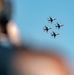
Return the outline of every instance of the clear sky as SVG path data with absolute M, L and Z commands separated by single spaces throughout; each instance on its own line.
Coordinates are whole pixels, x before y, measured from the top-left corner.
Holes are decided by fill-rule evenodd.
M 74 60 L 74 20 L 73 22 L 74 18 L 74 0 L 13 0 L 16 2 L 14 4 L 14 8 L 15 10 L 13 19 L 17 24 L 20 30 L 22 36 L 23 34 L 24 38 L 24 39 L 31 41 L 33 41 L 39 43 L 43 43 L 45 42 L 50 44 L 53 43 L 56 45 L 64 47 L 68 50 L 70 57 L 71 55 L 72 60 Z M 50 36 L 50 32 L 53 32 L 52 31 L 52 30 L 59 33 L 60 35 L 55 39 Z M 46 24 L 48 27 L 52 27 L 53 29 L 50 31 L 49 32 L 49 33 L 45 33 L 43 30 L 43 28 Z M 62 26 L 60 30 L 55 29 L 54 24 L 56 24 L 56 22 L 63 24 L 64 24 L 63 28 Z M 47 18 L 50 16 L 54 18 L 57 18 L 57 20 L 53 22 L 53 24 L 48 23 Z

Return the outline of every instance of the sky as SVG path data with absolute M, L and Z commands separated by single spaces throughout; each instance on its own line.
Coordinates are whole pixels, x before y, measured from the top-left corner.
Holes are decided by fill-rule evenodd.
M 14 3 L 14 11 L 15 9 L 13 19 L 16 24 L 17 24 L 19 29 L 20 29 L 20 32 L 23 38 L 21 39 L 24 39 L 29 42 L 33 42 L 32 41 L 39 44 L 39 45 L 42 44 L 46 43 L 48 44 L 52 44 L 63 47 L 68 50 L 64 53 L 66 54 L 66 52 L 68 52 L 73 62 L 74 60 L 74 20 L 73 22 L 74 18 L 74 14 L 73 16 L 74 10 L 74 0 L 15 0 Z M 54 28 L 50 31 L 48 32 L 50 33 L 45 33 L 43 30 L 43 28 L 45 25 L 49 27 L 50 27 Z M 64 25 L 60 30 L 55 29 L 54 24 L 58 23 L 57 22 Z M 52 38 L 50 34 L 53 30 L 54 31 L 60 34 L 60 35 L 57 36 L 55 40 L 53 37 Z M 52 23 L 48 23 L 47 18 L 50 16 L 57 19 L 58 20 L 56 20 L 51 24 Z

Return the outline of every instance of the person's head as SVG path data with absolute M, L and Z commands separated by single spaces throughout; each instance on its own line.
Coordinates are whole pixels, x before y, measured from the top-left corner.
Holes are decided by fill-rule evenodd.
M 0 32 L 7 34 L 6 27 L 7 23 L 11 20 L 12 14 L 12 5 L 10 0 L 0 0 Z

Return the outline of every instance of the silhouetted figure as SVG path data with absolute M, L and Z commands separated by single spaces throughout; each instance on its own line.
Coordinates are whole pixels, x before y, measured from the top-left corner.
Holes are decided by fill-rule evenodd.
M 12 5 L 11 0 L 0 0 L 0 40 L 4 39 L 9 38 L 12 43 L 16 45 L 20 45 L 20 39 L 19 32 L 18 28 L 15 23 L 11 22 L 12 14 Z
M 12 17 L 12 4 L 10 0 L 0 0 L 0 75 L 8 75 L 8 71 L 7 71 L 9 67 L 9 60 L 11 56 L 12 52 L 13 51 L 17 48 L 17 44 L 18 44 L 20 43 L 16 40 L 20 37 L 16 35 L 19 35 L 17 33 L 19 32 L 16 30 L 18 30 L 16 25 L 14 24 L 10 21 Z M 9 44 L 9 45 L 6 44 L 10 43 Z
M 7 24 L 10 20 L 12 16 L 12 5 L 10 1 L 11 0 L 5 0 L 7 1 L 4 0 L 0 0 L 0 28 L 1 30 L 0 31 L 4 33 L 5 34 L 7 34 L 7 29 L 6 31 Z
M 50 17 L 48 18 L 48 22 L 52 22 L 51 23 L 55 20 L 57 19 Z
M 46 25 L 45 28 L 43 26 L 43 30 L 47 32 L 51 29 L 53 28 L 48 28 Z
M 57 25 L 55 27 L 59 29 L 60 29 L 60 27 L 64 26 L 64 25 L 57 23 Z

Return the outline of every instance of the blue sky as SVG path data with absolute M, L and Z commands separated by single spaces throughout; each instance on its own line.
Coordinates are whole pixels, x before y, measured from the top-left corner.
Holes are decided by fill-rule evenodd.
M 69 54 L 69 56 L 70 54 L 73 61 L 74 57 L 74 20 L 73 22 L 74 18 L 74 14 L 73 16 L 74 10 L 74 0 L 16 0 L 14 4 L 14 10 L 15 10 L 13 19 L 17 24 L 20 30 L 21 34 L 23 37 L 25 39 L 30 42 L 31 41 L 32 41 L 42 44 L 45 42 L 49 44 L 54 43 L 54 45 L 56 45 L 64 47 L 68 50 Z M 55 39 L 50 36 L 50 31 L 51 33 L 53 29 L 56 33 L 57 32 L 61 34 Z M 55 23 L 56 25 L 56 21 L 57 22 L 65 25 L 59 30 L 56 30 L 54 26 Z M 50 30 L 48 34 L 44 32 L 42 28 L 45 26 L 46 24 L 48 27 L 52 27 L 53 28 L 51 31 Z M 53 22 L 53 24 L 48 23 L 47 18 L 50 16 L 54 18 L 57 18 L 57 20 Z

